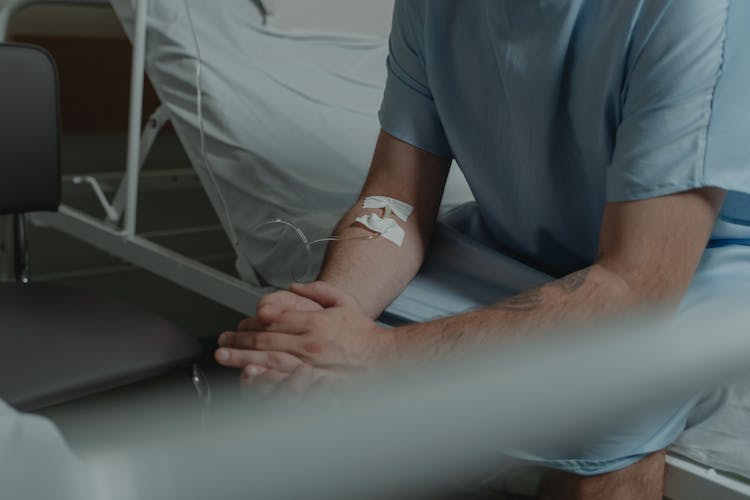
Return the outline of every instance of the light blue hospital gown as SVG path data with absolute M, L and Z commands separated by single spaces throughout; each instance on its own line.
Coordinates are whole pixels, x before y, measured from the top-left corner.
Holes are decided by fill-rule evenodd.
M 698 314 L 702 305 L 727 297 L 746 296 L 750 304 L 750 70 L 750 0 L 397 0 L 388 61 L 389 76 L 380 115 L 382 129 L 399 139 L 440 156 L 455 158 L 466 176 L 491 239 L 498 249 L 556 277 L 590 265 L 595 259 L 604 203 L 643 199 L 712 185 L 730 191 L 696 276 L 682 304 L 681 314 Z M 683 428 L 693 400 L 666 415 L 644 416 L 643 421 L 615 435 L 607 435 L 577 455 L 546 461 L 549 465 L 580 474 L 595 474 L 619 469 L 671 443 Z

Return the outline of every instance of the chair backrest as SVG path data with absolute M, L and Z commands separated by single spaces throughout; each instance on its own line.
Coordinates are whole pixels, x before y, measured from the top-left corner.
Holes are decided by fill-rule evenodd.
M 19 213 L 38 211 L 53 211 L 58 208 L 61 196 L 59 102 L 57 68 L 49 53 L 39 47 L 1 43 L 0 48 L 0 214 Z

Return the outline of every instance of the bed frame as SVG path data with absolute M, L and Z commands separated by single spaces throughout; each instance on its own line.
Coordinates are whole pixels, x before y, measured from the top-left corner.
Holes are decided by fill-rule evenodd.
M 156 243 L 146 235 L 137 233 L 136 221 L 140 175 L 143 164 L 160 131 L 169 120 L 165 108 L 159 108 L 148 120 L 145 129 L 141 131 L 146 49 L 146 27 L 148 0 L 133 0 L 136 7 L 135 26 L 133 40 L 130 109 L 125 174 L 112 201 L 107 200 L 96 175 L 83 177 L 65 177 L 71 182 L 89 184 L 99 200 L 106 214 L 103 221 L 63 203 L 58 213 L 35 214 L 30 219 L 33 224 L 57 230 L 239 312 L 254 315 L 256 303 L 266 290 L 254 287 L 234 277 Z M 750 482 L 670 454 L 667 458 L 666 497 L 676 500 L 733 499 L 750 499 Z M 0 2 L 0 40 L 5 40 L 10 19 L 17 12 L 31 5 L 47 4 L 108 6 L 107 0 L 6 0 L 4 4 Z M 152 181 L 160 176 L 167 178 L 182 178 L 184 182 L 191 182 L 191 170 L 178 171 L 153 171 L 148 178 Z M 12 232 L 7 220 L 0 222 L 0 250 L 11 242 Z M 195 233 L 200 232 L 202 228 L 194 228 Z M 0 271 L 10 266 L 0 266 Z

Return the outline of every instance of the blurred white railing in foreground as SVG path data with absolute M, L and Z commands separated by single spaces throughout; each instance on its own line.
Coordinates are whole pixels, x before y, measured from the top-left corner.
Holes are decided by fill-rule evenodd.
M 357 385 L 337 394 L 337 406 L 295 405 L 282 401 L 261 407 L 239 405 L 216 411 L 205 428 L 195 424 L 165 400 L 162 410 L 175 423 L 168 438 L 162 430 L 141 429 L 127 439 L 128 447 L 85 455 L 86 475 L 81 481 L 94 498 L 173 499 L 233 498 L 294 499 L 407 498 L 410 494 L 435 492 L 503 467 L 502 449 L 562 445 L 643 412 L 679 401 L 706 387 L 750 370 L 750 314 L 731 311 L 689 324 L 673 325 L 651 318 L 598 327 L 584 333 L 557 332 L 544 338 L 475 355 L 468 354 L 406 370 L 395 366 L 389 377 Z M 29 469 L 19 491 L 7 490 L 9 483 L 0 480 L 2 498 L 24 498 L 24 485 L 32 484 L 45 471 Z M 82 429 L 94 427 L 102 414 L 80 415 Z M 119 408 L 102 408 L 102 413 L 123 411 Z

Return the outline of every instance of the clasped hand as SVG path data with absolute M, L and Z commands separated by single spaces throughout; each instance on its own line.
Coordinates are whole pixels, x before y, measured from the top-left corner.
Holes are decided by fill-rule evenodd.
M 219 347 L 214 356 L 221 365 L 242 369 L 241 380 L 244 385 L 252 386 L 262 392 L 270 392 L 281 386 L 286 386 L 293 390 L 304 391 L 317 384 L 345 378 L 354 372 L 370 370 L 395 350 L 392 332 L 377 325 L 362 309 L 354 298 L 333 286 L 323 282 L 317 282 L 307 285 L 292 285 L 289 291 L 279 291 L 264 297 L 258 305 L 256 316 L 248 318 L 240 323 L 236 332 L 224 332 L 218 339 Z

